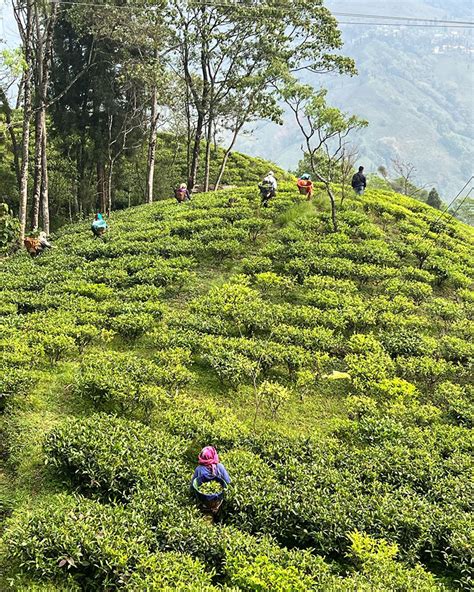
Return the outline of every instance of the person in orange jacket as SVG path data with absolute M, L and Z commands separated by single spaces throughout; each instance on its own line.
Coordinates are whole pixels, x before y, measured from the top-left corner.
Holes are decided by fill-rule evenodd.
M 309 174 L 305 173 L 298 179 L 297 184 L 300 194 L 308 196 L 307 197 L 309 201 L 312 197 L 314 188 L 313 183 Z

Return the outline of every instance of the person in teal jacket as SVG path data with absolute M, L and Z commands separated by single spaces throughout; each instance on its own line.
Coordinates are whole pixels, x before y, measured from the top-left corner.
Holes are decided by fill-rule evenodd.
M 99 214 L 96 214 L 93 223 L 92 221 L 91 229 L 95 237 L 101 238 L 106 231 L 107 229 L 107 224 L 103 217 L 101 213 L 97 213 Z

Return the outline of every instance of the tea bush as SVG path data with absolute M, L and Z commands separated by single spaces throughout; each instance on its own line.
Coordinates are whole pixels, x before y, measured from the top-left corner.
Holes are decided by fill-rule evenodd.
M 17 368 L 10 368 L 6 367 L 0 374 L 0 411 L 2 411 L 10 398 L 27 395 L 35 381 L 34 375 L 28 370 Z
M 86 221 L 59 230 L 53 251 L 31 261 L 24 253 L 2 261 L 0 272 L 0 375 L 2 452 L 22 448 L 21 461 L 7 465 L 19 474 L 8 473 L 5 498 L 10 500 L 0 550 L 0 559 L 18 589 L 151 590 L 368 590 L 444 590 L 435 573 L 450 587 L 471 589 L 472 410 L 473 269 L 471 233 L 453 220 L 436 223 L 437 213 L 410 198 L 369 188 L 364 197 L 347 196 L 338 209 L 339 231 L 333 233 L 327 203 L 319 193 L 311 204 L 296 193 L 294 184 L 282 185 L 268 208 L 260 208 L 258 190 L 251 188 L 199 195 L 181 207 L 169 199 L 112 215 L 107 242 L 93 241 Z M 231 476 L 219 524 L 204 522 L 188 489 L 198 453 L 204 445 L 216 446 Z M 51 496 L 59 487 L 77 494 Z
M 183 454 L 185 445 L 172 436 L 154 431 L 140 423 L 103 415 L 93 415 L 89 418 L 80 421 L 68 420 L 49 434 L 44 444 L 47 462 L 84 493 L 94 494 L 106 501 L 120 500 L 124 501 L 129 500 L 136 487 L 141 484 L 159 481 L 169 485 L 174 485 L 174 490 L 182 490 L 185 470 L 179 460 Z
M 152 538 L 146 523 L 140 515 L 117 506 L 107 506 L 93 501 L 61 494 L 47 498 L 33 511 L 25 509 L 8 520 L 6 525 L 7 557 L 10 562 L 19 566 L 25 571 L 43 579 L 60 579 L 65 574 L 72 574 L 84 590 L 111 589 L 120 589 L 130 576 L 141 556 L 147 555 Z

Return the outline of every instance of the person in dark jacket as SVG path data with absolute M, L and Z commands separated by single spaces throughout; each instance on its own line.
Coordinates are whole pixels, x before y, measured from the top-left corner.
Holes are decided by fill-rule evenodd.
M 364 168 L 363 166 L 359 166 L 358 172 L 353 175 L 351 184 L 353 188 L 358 195 L 362 195 L 367 185 L 366 178 L 364 174 L 363 175 Z
M 212 517 L 216 517 L 223 502 L 224 492 L 225 488 L 230 484 L 231 480 L 224 466 L 219 460 L 217 452 L 215 448 L 211 446 L 206 446 L 200 453 L 198 459 L 198 465 L 194 472 L 190 487 L 191 491 L 199 502 L 202 510 L 206 513 L 210 513 Z M 221 485 L 222 489 L 220 492 L 207 494 L 200 491 L 199 489 L 202 484 L 211 481 L 215 481 Z
M 191 198 L 190 193 L 185 183 L 181 183 L 179 187 L 175 190 L 175 197 L 178 203 L 182 203 L 186 201 L 190 201 Z

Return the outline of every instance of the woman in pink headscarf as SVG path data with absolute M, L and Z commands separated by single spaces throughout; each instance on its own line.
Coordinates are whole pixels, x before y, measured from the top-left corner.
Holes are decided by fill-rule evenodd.
M 201 503 L 214 513 L 218 511 L 224 495 L 224 490 L 231 481 L 231 480 L 224 466 L 219 460 L 217 452 L 215 448 L 211 446 L 207 446 L 201 450 L 198 459 L 198 465 L 195 469 L 191 484 L 191 490 Z M 223 490 L 218 493 L 208 494 L 202 493 L 199 489 L 202 484 L 214 480 L 222 485 Z

